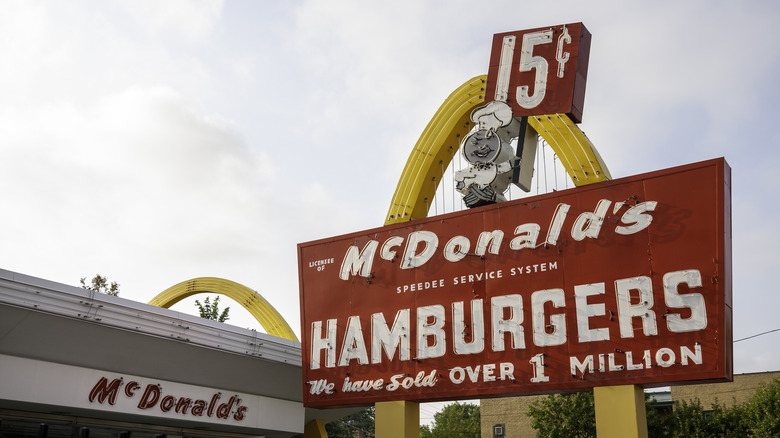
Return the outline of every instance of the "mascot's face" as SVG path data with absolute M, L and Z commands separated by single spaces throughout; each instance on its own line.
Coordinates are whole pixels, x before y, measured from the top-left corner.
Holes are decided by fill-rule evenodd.
M 500 152 L 501 148 L 501 141 L 498 136 L 488 131 L 479 130 L 469 135 L 464 141 L 462 148 L 465 159 L 472 164 L 479 164 L 492 163 Z

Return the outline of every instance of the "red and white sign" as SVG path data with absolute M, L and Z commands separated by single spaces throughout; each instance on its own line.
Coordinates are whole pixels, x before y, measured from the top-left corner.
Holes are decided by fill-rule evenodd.
M 667 385 L 675 382 L 730 379 L 732 375 L 730 169 L 723 158 L 656 172 L 307 243 L 298 245 L 302 316 L 304 400 L 306 406 L 361 404 L 391 400 L 455 400 L 509 394 L 565 392 L 603 385 Z
M 578 124 L 582 118 L 591 36 L 582 23 L 573 23 L 564 25 L 495 34 L 493 39 L 486 92 L 486 102 L 497 100 L 509 103 L 515 117 L 561 113 L 565 113 Z

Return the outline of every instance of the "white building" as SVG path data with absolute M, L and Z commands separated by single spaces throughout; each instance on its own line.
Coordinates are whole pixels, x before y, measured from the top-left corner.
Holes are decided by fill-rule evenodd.
M 0 269 L 0 434 L 3 438 L 26 437 L 103 437 L 138 438 L 228 436 L 292 437 L 302 434 L 306 423 L 318 417 L 327 421 L 354 411 L 305 409 L 303 405 L 300 343 L 178 312 L 7 271 Z

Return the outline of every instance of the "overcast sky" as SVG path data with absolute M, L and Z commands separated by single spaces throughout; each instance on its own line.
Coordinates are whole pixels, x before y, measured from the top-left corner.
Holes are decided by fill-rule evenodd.
M 724 156 L 733 169 L 734 339 L 779 328 L 780 294 L 777 279 L 780 241 L 777 173 L 780 166 L 780 32 L 780 4 L 773 1 L 577 1 L 551 2 L 489 1 L 208 1 L 71 1 L 67 2 L 1 1 L 0 10 L 0 268 L 73 285 L 100 272 L 121 285 L 120 297 L 146 302 L 171 285 L 200 276 L 220 276 L 253 288 L 271 302 L 300 334 L 296 243 L 381 226 L 405 161 L 423 129 L 444 99 L 467 79 L 486 73 L 493 33 L 582 21 L 593 35 L 582 129 L 588 134 L 616 178 Z M 780 370 L 780 331 L 735 344 L 735 372 Z M 260 328 L 232 305 L 235 325 Z M 195 311 L 190 303 L 180 310 Z

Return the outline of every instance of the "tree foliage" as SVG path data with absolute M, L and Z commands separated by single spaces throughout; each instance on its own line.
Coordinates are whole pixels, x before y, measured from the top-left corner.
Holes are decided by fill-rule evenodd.
M 329 438 L 352 438 L 355 431 L 362 432 L 364 438 L 373 438 L 375 435 L 375 407 L 369 407 L 351 415 L 326 424 L 325 428 Z
M 745 417 L 751 425 L 751 432 L 758 437 L 776 437 L 780 436 L 780 379 L 775 379 L 772 383 L 759 389 L 750 400 L 746 407 Z
M 674 411 L 665 418 L 665 428 L 663 434 L 655 435 L 666 438 L 701 437 L 748 438 L 780 437 L 780 379 L 776 379 L 770 384 L 759 388 L 750 400 L 742 404 L 729 407 L 717 402 L 711 406 L 711 410 L 705 410 L 698 399 L 688 402 L 676 402 Z
M 537 430 L 537 437 L 554 438 L 595 438 L 596 434 L 594 398 L 592 392 L 582 392 L 562 395 L 550 395 L 531 404 L 527 415 L 532 417 L 531 426 Z
M 113 296 L 118 296 L 119 292 L 119 284 L 115 282 L 108 283 L 108 278 L 97 274 L 91 280 L 90 284 L 86 284 L 86 277 L 80 279 L 81 287 L 84 289 L 96 292 L 102 293 Z
M 743 404 L 729 407 L 717 402 L 711 406 L 711 410 L 705 410 L 698 399 L 676 402 L 672 412 L 664 416 L 658 415 L 653 402 L 646 397 L 648 436 L 652 438 L 704 438 L 708 437 L 747 438 L 780 437 L 780 379 L 776 379 L 772 383 L 757 390 L 750 400 Z M 537 430 L 537 437 L 552 438 L 566 437 L 595 438 L 595 409 L 592 392 L 562 395 L 552 395 L 533 403 L 527 414 L 532 417 L 532 427 Z
M 210 302 L 210 298 L 206 297 L 203 304 L 198 300 L 194 301 L 199 310 L 200 316 L 203 318 L 220 322 L 226 322 L 229 318 L 229 307 L 226 307 L 220 314 L 219 307 L 219 296 L 215 296 L 213 303 Z
M 434 414 L 434 420 L 431 427 L 425 425 L 420 427 L 420 438 L 480 438 L 480 409 L 478 405 L 466 403 L 462 404 L 458 403 L 454 403 L 446 406 L 440 411 Z
M 679 402 L 675 402 L 675 406 L 672 412 L 665 420 L 665 434 L 662 436 L 667 436 L 672 438 L 683 437 L 688 437 L 693 438 L 702 437 L 705 430 L 705 421 L 703 408 L 698 400 L 694 400 L 690 402 L 684 400 Z

